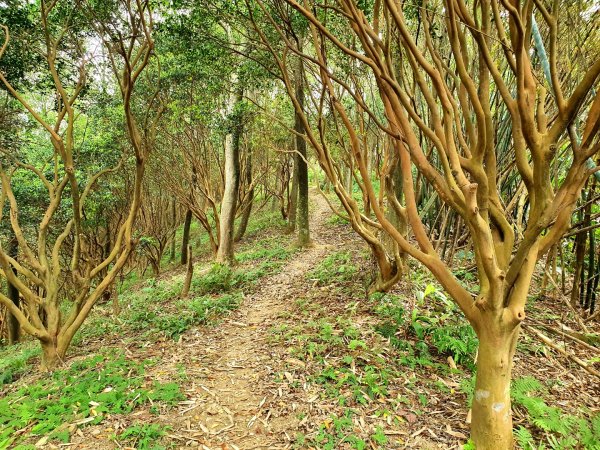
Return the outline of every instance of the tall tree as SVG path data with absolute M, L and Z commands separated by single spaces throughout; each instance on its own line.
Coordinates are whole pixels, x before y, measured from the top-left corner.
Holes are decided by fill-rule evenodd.
M 296 134 L 295 139 L 296 146 L 295 163 L 298 193 L 296 218 L 298 230 L 298 246 L 304 246 L 308 245 L 310 241 L 309 218 L 309 188 L 307 152 L 307 148 L 305 138 L 305 127 L 300 113 L 295 112 L 294 130 Z M 303 59 L 298 56 L 294 76 L 295 92 L 299 110 L 303 110 L 305 101 L 304 88 L 304 74 Z M 302 52 L 302 37 L 297 38 L 298 52 Z
M 597 93 L 589 110 L 590 96 L 600 74 L 600 54 L 578 70 L 576 79 L 562 77 L 557 44 L 561 2 L 554 2 L 550 10 L 541 1 L 498 0 L 478 1 L 452 0 L 415 6 L 389 0 L 377 0 L 373 4 L 351 0 L 337 0 L 334 7 L 310 1 L 285 0 L 288 4 L 309 21 L 313 53 L 304 52 L 301 56 L 312 65 L 316 92 L 327 99 L 313 102 L 319 112 L 316 127 L 303 109 L 287 76 L 286 52 L 295 52 L 295 43 L 288 39 L 290 21 L 278 2 L 257 0 L 262 14 L 288 48 L 283 51 L 251 14 L 255 29 L 276 60 L 298 114 L 302 114 L 310 142 L 348 213 L 380 229 L 396 241 L 401 250 L 427 267 L 454 300 L 479 336 L 479 347 L 471 435 L 478 449 L 508 449 L 513 447 L 510 388 L 513 359 L 536 262 L 558 241 L 570 224 L 570 218 L 583 184 L 593 171 L 585 162 L 599 153 L 600 101 Z M 419 183 L 430 185 L 439 199 L 461 217 L 474 252 L 480 289 L 469 293 L 437 252 L 419 211 L 418 195 Z M 393 140 L 386 157 L 388 171 L 397 166 L 401 169 L 402 199 L 395 195 L 396 190 L 386 189 L 387 204 L 405 214 L 414 239 L 409 240 L 389 218 L 368 170 L 368 144 L 352 109 L 360 110 Z M 522 236 L 517 234 L 506 213 L 495 147 L 504 113 L 508 114 L 515 159 L 514 176 L 523 180 L 529 203 Z M 324 102 L 342 132 L 339 139 L 351 149 L 361 190 L 368 198 L 375 220 L 356 212 L 357 207 L 340 188 L 329 142 L 324 138 Z M 551 80 L 550 92 L 539 83 L 532 57 L 532 15 L 537 15 L 547 27 Z M 585 117 L 581 145 L 571 139 L 564 177 L 552 183 L 550 168 L 562 143 L 569 140 L 568 128 Z M 356 75 L 366 68 L 368 75 L 361 80 Z M 585 13 L 577 17 L 587 25 Z M 369 243 L 370 234 L 360 233 Z M 376 96 L 364 94 L 372 89 Z
M 40 162 L 17 157 L 11 158 L 12 170 L 4 163 L 0 170 L 2 185 L 1 208 L 8 202 L 11 226 L 23 255 L 23 261 L 16 261 L 4 248 L 0 246 L 0 265 L 4 276 L 20 291 L 27 315 L 4 294 L 0 294 L 0 301 L 18 320 L 23 330 L 39 340 L 42 348 L 42 369 L 53 369 L 64 357 L 73 337 L 95 304 L 109 287 L 127 260 L 134 246 L 133 227 L 141 198 L 141 186 L 147 155 L 133 110 L 133 91 L 137 80 L 149 62 L 153 47 L 151 34 L 152 20 L 147 3 L 116 3 L 114 10 L 102 12 L 103 20 L 110 16 L 114 26 L 107 50 L 118 78 L 127 129 L 133 151 L 135 181 L 126 218 L 115 234 L 112 251 L 100 261 L 88 258 L 83 219 L 90 192 L 100 178 L 118 169 L 122 164 L 97 169 L 83 179 L 79 168 L 84 169 L 86 162 L 77 147 L 76 125 L 80 116 L 75 103 L 80 98 L 88 80 L 88 59 L 85 54 L 82 36 L 73 36 L 73 21 L 78 20 L 83 34 L 85 19 L 81 5 L 42 1 L 38 11 L 41 21 L 42 49 L 46 62 L 46 75 L 51 81 L 50 98 L 55 99 L 56 110 L 47 116 L 35 109 L 36 105 L 19 92 L 1 72 L 0 81 L 39 126 L 49 145 L 45 150 L 50 152 Z M 45 189 L 46 207 L 37 229 L 36 247 L 32 245 L 19 218 L 20 206 L 16 198 L 14 177 L 21 171 L 38 180 Z M 0 25 L 5 37 L 0 53 L 0 59 L 11 42 L 7 26 Z M 64 57 L 77 63 L 74 73 L 65 73 Z M 76 298 L 69 298 L 62 280 L 70 280 Z M 71 300 L 71 310 L 63 317 L 64 300 Z M 67 214 L 67 221 L 62 221 L 59 212 Z M 49 160 L 55 170 L 46 170 Z M 72 242 L 69 250 L 65 245 Z
M 216 261 L 220 263 L 229 264 L 234 264 L 234 225 L 238 203 L 238 194 L 240 183 L 240 141 L 243 127 L 241 103 L 243 98 L 243 88 L 236 80 L 232 84 L 234 87 L 229 103 L 230 112 L 229 116 L 231 129 L 230 129 L 225 141 L 225 152 L 224 157 L 225 163 L 224 176 L 224 190 L 222 202 L 221 201 L 219 244 Z

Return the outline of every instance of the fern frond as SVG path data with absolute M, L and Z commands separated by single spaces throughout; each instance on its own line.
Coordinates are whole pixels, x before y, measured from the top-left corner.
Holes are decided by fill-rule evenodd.
M 522 426 L 520 426 L 514 430 L 514 436 L 520 448 L 524 450 L 534 450 L 533 444 L 533 437 L 529 430 Z

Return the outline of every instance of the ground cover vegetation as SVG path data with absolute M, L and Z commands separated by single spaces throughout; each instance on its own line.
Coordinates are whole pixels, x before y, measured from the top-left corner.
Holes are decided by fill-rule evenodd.
M 62 443 L 77 448 L 365 448 L 600 449 L 600 343 L 599 324 L 600 241 L 600 7 L 593 0 L 359 0 L 198 0 L 5 0 L 0 7 L 0 448 L 54 448 Z

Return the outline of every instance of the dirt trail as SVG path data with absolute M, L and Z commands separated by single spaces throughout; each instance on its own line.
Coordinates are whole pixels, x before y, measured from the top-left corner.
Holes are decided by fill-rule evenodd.
M 190 384 L 183 383 L 190 400 L 167 418 L 173 428 L 169 436 L 181 446 L 194 446 L 211 449 L 285 449 L 291 447 L 299 420 L 294 412 L 296 407 L 277 381 L 278 376 L 292 376 L 284 370 L 286 355 L 284 349 L 277 348 L 270 341 L 270 328 L 281 322 L 280 318 L 308 288 L 305 274 L 333 248 L 332 235 L 327 236 L 325 221 L 332 213 L 322 196 L 312 191 L 311 230 L 312 246 L 297 253 L 287 264 L 283 271 L 260 281 L 260 288 L 245 298 L 241 307 L 218 327 L 209 331 L 205 329 L 186 334 L 176 350 L 173 360 L 185 364 Z

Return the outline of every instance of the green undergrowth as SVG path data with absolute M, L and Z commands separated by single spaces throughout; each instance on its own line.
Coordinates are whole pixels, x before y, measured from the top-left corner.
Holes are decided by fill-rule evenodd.
M 600 413 L 597 412 L 593 414 L 588 411 L 580 410 L 580 414 L 576 416 L 563 412 L 561 408 L 549 406 L 544 399 L 548 394 L 548 382 L 543 383 L 530 375 L 513 381 L 511 392 L 513 407 L 525 413 L 528 418 L 527 426 L 519 425 L 514 432 L 516 441 L 523 450 L 561 449 L 562 450 L 582 448 L 592 450 L 600 450 Z M 551 379 L 549 383 L 554 383 Z
M 150 306 L 146 303 L 134 303 L 128 313 L 123 315 L 122 321 L 134 331 L 144 331 L 146 335 L 152 335 L 158 331 L 170 338 L 177 340 L 185 331 L 194 326 L 211 324 L 216 322 L 224 315 L 237 308 L 242 300 L 242 293 L 236 292 L 219 295 L 207 295 L 175 300 L 171 308 L 162 308 L 160 304 Z
M 303 362 L 311 367 L 311 374 L 308 379 L 310 383 L 321 387 L 321 399 L 331 402 L 340 409 L 340 413 L 333 415 L 321 424 L 318 431 L 309 435 L 299 434 L 296 438 L 296 448 L 336 449 L 341 448 L 366 449 L 378 444 L 375 448 L 383 448 L 388 439 L 382 430 L 390 424 L 398 423 L 402 419 L 394 414 L 394 410 L 406 400 L 391 396 L 388 389 L 391 379 L 398 377 L 397 370 L 387 363 L 381 348 L 375 347 L 348 318 L 322 318 L 292 325 L 284 324 L 273 329 L 272 333 L 289 347 L 291 356 Z M 372 425 L 361 433 L 356 421 L 362 418 L 361 408 L 373 410 Z M 280 375 L 281 381 L 286 378 Z
M 155 424 L 136 423 L 126 429 L 116 437 L 119 441 L 124 443 L 130 448 L 153 450 L 162 450 L 167 448 L 167 447 L 157 444 L 170 428 Z
M 577 416 L 565 412 L 560 408 L 547 405 L 547 401 L 552 387 L 560 387 L 560 382 L 553 380 L 541 381 L 532 376 L 527 376 L 514 379 L 511 385 L 511 392 L 512 408 L 517 414 L 526 418 L 526 423 L 516 426 L 514 430 L 515 441 L 521 450 L 574 450 L 578 449 L 595 450 L 600 450 L 600 413 L 580 408 Z M 469 406 L 472 401 L 474 389 L 474 378 L 464 380 L 460 388 L 467 394 Z
M 284 234 L 284 226 L 279 213 L 260 211 L 251 217 L 245 237 L 236 248 L 237 265 L 232 268 L 219 265 L 196 264 L 189 297 L 185 299 L 180 298 L 185 273 L 180 269 L 170 276 L 165 272 L 158 278 L 144 278 L 135 272 L 130 273 L 119 286 L 120 315 L 115 316 L 111 304 L 98 304 L 72 342 L 70 354 L 86 353 L 85 346 L 91 341 L 102 340 L 105 344 L 112 339 L 139 345 L 163 336 L 175 339 L 193 326 L 215 324 L 225 315 L 238 307 L 246 292 L 250 291 L 261 278 L 280 271 L 296 250 L 291 246 L 291 238 Z M 32 366 L 40 353 L 38 343 L 25 335 L 21 344 L 9 347 L 0 347 L 0 388 L 5 385 L 32 371 Z M 192 227 L 192 239 L 200 239 L 203 234 L 194 221 Z
M 425 288 L 416 292 L 416 301 L 412 310 L 408 312 L 402 298 L 393 294 L 377 295 L 372 297 L 376 301 L 375 312 L 381 321 L 376 327 L 377 332 L 389 340 L 398 351 L 398 363 L 417 371 L 421 368 L 434 369 L 441 375 L 451 372 L 443 359 L 451 355 L 458 367 L 457 373 L 463 375 L 458 388 L 467 398 L 465 409 L 471 405 L 475 379 L 475 359 L 478 343 L 475 333 L 459 312 L 456 306 L 431 284 L 427 284 Z M 545 399 L 551 397 L 548 387 L 531 376 L 514 380 L 511 391 L 514 408 L 520 411 L 527 420 L 527 424 L 515 427 L 515 438 L 520 448 L 527 450 L 560 449 L 564 450 L 582 448 L 593 450 L 600 450 L 600 415 L 592 416 L 590 412 L 580 408 L 576 416 L 565 413 L 559 408 L 548 406 Z M 443 391 L 449 391 L 443 385 L 437 385 Z
M 252 213 L 243 240 L 249 240 L 265 230 L 271 230 L 279 233 L 283 232 L 288 223 L 282 218 L 280 211 L 269 211 L 265 210 L 257 213 L 258 214 Z M 236 221 L 236 230 L 238 225 Z
M 272 329 L 275 338 L 289 347 L 291 356 L 304 362 L 309 369 L 308 382 L 319 387 L 320 397 L 336 405 L 336 413 L 322 423 L 317 430 L 308 434 L 299 434 L 296 439 L 297 448 L 333 449 L 338 448 L 394 448 L 402 442 L 384 442 L 386 431 L 407 421 L 413 423 L 434 407 L 431 398 L 452 400 L 463 404 L 465 417 L 470 405 L 474 389 L 478 340 L 472 328 L 453 301 L 430 278 L 417 271 L 411 274 L 411 291 L 405 294 L 397 292 L 371 295 L 368 304 L 358 308 L 371 316 L 368 326 L 354 326 L 357 298 L 361 298 L 360 284 L 356 281 L 360 267 L 369 262 L 352 252 L 342 251 L 331 254 L 318 263 L 306 276 L 313 286 L 327 289 L 336 298 L 318 301 L 311 297 L 297 300 L 296 312 L 288 317 L 293 320 Z M 600 450 L 600 416 L 582 406 L 567 412 L 556 406 L 550 406 L 557 381 L 540 382 L 530 377 L 515 379 L 511 393 L 515 412 L 521 419 L 515 427 L 515 441 L 522 450 L 577 449 Z M 390 343 L 382 349 L 373 338 L 374 332 Z M 357 426 L 357 420 L 365 417 L 365 410 L 370 414 L 367 426 Z M 465 284 L 471 283 L 469 271 L 461 275 Z M 381 431 L 381 441 L 376 440 L 376 430 Z M 403 411 L 410 411 L 409 417 Z
M 333 226 L 348 225 L 349 221 L 337 214 L 332 214 L 328 219 L 326 223 L 329 225 Z
M 117 414 L 127 414 L 140 407 L 149 407 L 152 412 L 157 413 L 183 399 L 179 385 L 185 378 L 185 374 L 165 385 L 145 379 L 145 369 L 157 363 L 150 360 L 138 362 L 126 358 L 115 349 L 73 363 L 70 367 L 27 382 L 28 386 L 20 386 L 14 381 L 31 370 L 31 361 L 40 355 L 37 342 L 29 339 L 15 347 L 0 349 L 0 389 L 4 384 L 16 383 L 5 387 L 7 395 L 0 400 L 0 448 L 27 448 L 45 436 L 52 441 L 68 441 L 70 434 L 78 426 L 100 423 L 104 418 Z M 188 298 L 180 298 L 184 277 L 183 271 L 179 270 L 170 276 L 166 272 L 158 278 L 142 279 L 135 273 L 129 275 L 121 286 L 119 298 L 121 313 L 115 317 L 111 305 L 98 305 L 73 341 L 71 354 L 83 354 L 90 341 L 100 341 L 109 346 L 112 338 L 128 345 L 142 346 L 161 337 L 176 339 L 193 326 L 216 324 L 227 314 L 239 306 L 245 294 L 253 289 L 260 278 L 280 271 L 294 251 L 276 213 L 259 214 L 250 220 L 246 237 L 236 250 L 237 264 L 232 268 L 221 265 L 197 264 Z M 113 438 L 130 447 L 153 449 L 164 448 L 156 443 L 167 430 L 157 424 L 135 423 Z
M 180 298 L 184 280 L 184 274 L 180 273 L 169 278 L 151 279 L 146 281 L 138 288 L 122 293 L 119 299 L 124 308 L 118 318 L 101 316 L 91 317 L 78 339 L 95 338 L 104 336 L 108 333 L 118 334 L 123 326 L 135 332 L 143 332 L 146 337 L 153 338 L 162 335 L 175 340 L 193 326 L 216 324 L 222 317 L 238 307 L 246 292 L 252 289 L 261 278 L 278 272 L 295 251 L 290 244 L 282 240 L 278 233 L 261 239 L 257 239 L 238 248 L 236 255 L 237 264 L 232 268 L 221 264 L 201 265 L 195 267 L 189 295 L 184 299 Z M 278 221 L 273 214 L 266 214 L 249 223 L 249 237 L 270 227 L 277 227 Z
M 26 341 L 12 346 L 0 347 L 0 388 L 7 384 L 9 384 L 27 372 L 31 360 L 40 355 L 41 351 L 36 341 Z
M 386 389 L 390 375 L 389 370 L 385 367 L 385 359 L 374 349 L 370 349 L 366 342 L 361 339 L 361 333 L 349 320 L 341 318 L 335 321 L 330 321 L 323 319 L 309 322 L 303 326 L 301 330 L 294 328 L 287 330 L 283 330 L 283 337 L 292 347 L 291 354 L 300 360 L 314 363 L 319 369 L 315 374 L 311 381 L 324 385 L 327 396 L 335 398 L 341 406 L 350 406 L 363 405 L 386 395 Z
M 334 450 L 340 448 L 349 448 L 357 450 L 365 450 L 371 448 L 384 448 L 388 442 L 388 438 L 381 427 L 376 427 L 374 431 L 367 436 L 359 437 L 355 431 L 357 427 L 356 422 L 358 419 L 356 412 L 350 409 L 345 409 L 343 413 L 339 415 L 332 415 L 320 426 L 315 438 L 310 438 L 303 434 L 296 435 L 296 448 L 307 448 L 306 444 L 316 445 L 317 448 L 325 450 Z M 309 445 L 308 448 L 315 448 Z
M 416 292 L 416 301 L 411 311 L 407 311 L 403 298 L 393 294 L 376 294 L 371 297 L 375 303 L 374 310 L 380 321 L 375 328 L 377 332 L 387 339 L 399 351 L 401 363 L 413 369 L 419 366 L 437 367 L 443 371 L 447 370 L 447 364 L 438 362 L 439 357 L 447 358 L 451 356 L 456 364 L 470 370 L 475 368 L 474 360 L 478 345 L 478 341 L 472 328 L 466 321 L 455 305 L 440 291 L 431 284 L 427 284 L 425 288 Z
M 29 448 L 18 445 L 47 436 L 52 441 L 69 442 L 71 433 L 79 426 L 99 424 L 106 418 L 118 414 L 127 414 L 141 407 L 148 407 L 150 412 L 157 415 L 185 399 L 177 383 L 161 383 L 147 379 L 145 375 L 147 368 L 157 364 L 157 360 L 148 360 L 138 361 L 130 359 L 114 350 L 74 362 L 68 369 L 59 370 L 48 376 L 19 387 L 0 399 L 0 448 Z M 131 435 L 124 435 L 123 439 L 129 439 Z
M 340 251 L 329 254 L 310 271 L 306 275 L 307 279 L 316 283 L 317 286 L 329 286 L 334 285 L 336 289 L 349 288 L 356 279 L 359 270 L 352 259 L 352 253 L 349 251 Z

